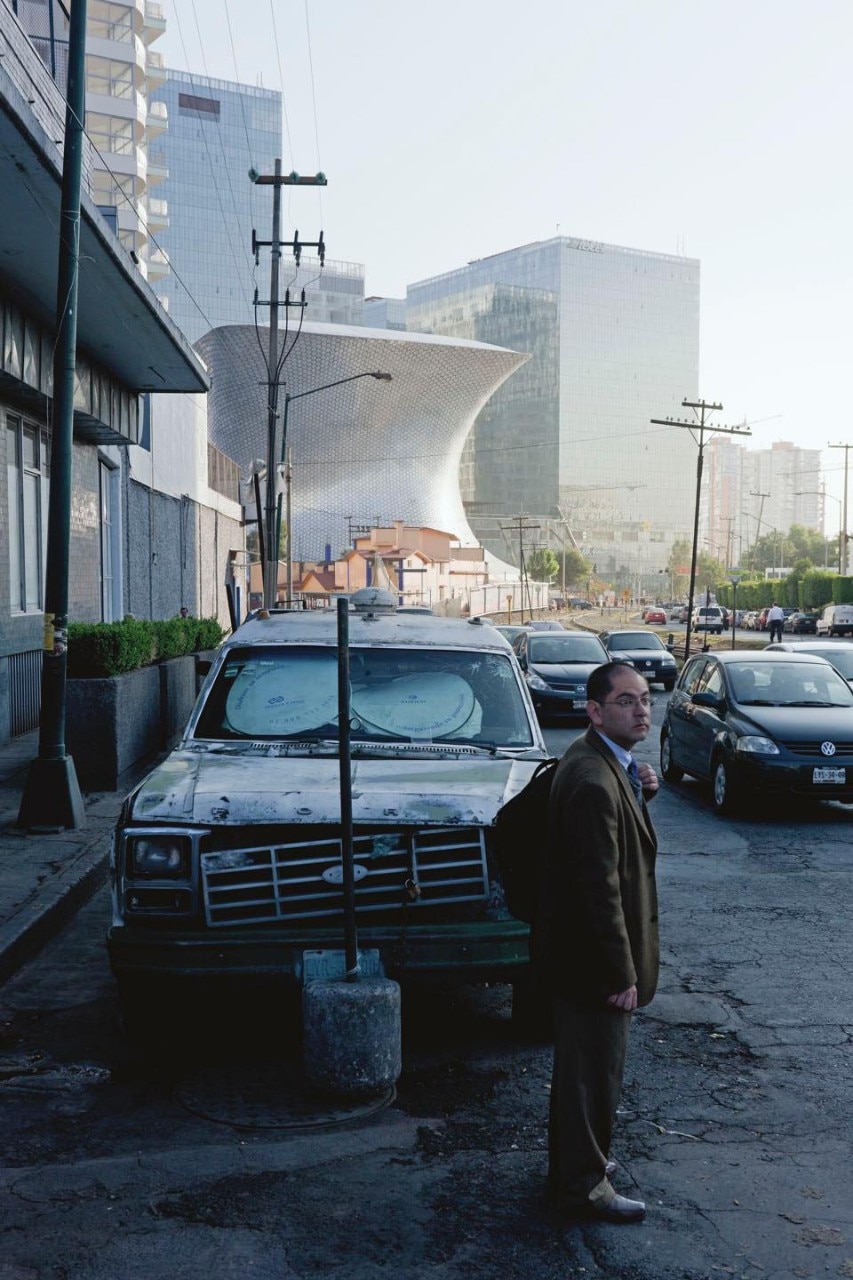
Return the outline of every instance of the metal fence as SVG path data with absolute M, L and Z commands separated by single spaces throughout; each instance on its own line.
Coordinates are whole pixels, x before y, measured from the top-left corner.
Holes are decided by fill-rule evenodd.
M 42 650 L 38 649 L 10 655 L 7 660 L 8 664 L 10 712 L 10 735 L 13 738 L 30 732 L 39 727 L 41 686 Z

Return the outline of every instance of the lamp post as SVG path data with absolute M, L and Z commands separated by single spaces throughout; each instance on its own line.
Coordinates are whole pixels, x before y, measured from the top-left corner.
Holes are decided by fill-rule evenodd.
M 352 375 L 295 394 L 285 393 L 284 400 L 280 462 L 280 472 L 285 473 L 289 488 L 291 465 L 287 450 L 287 437 L 289 406 L 294 401 L 365 377 L 384 382 L 392 382 L 392 374 L 380 371 L 366 371 Z M 274 565 L 275 579 L 271 582 L 265 582 L 265 605 L 268 598 L 274 603 L 277 586 L 278 552 L 281 524 L 281 494 L 277 500 L 274 536 L 275 540 L 274 547 L 267 550 L 268 574 L 272 575 Z M 292 601 L 292 572 L 291 523 L 290 504 L 288 500 L 286 515 L 287 590 L 286 603 L 289 608 Z M 272 477 L 268 475 L 267 484 L 272 485 Z
M 730 574 L 730 580 L 733 588 L 732 605 L 732 627 L 731 648 L 735 650 L 736 616 L 736 596 L 737 588 L 741 575 L 739 574 Z
M 795 491 L 795 496 L 818 496 L 825 500 L 828 497 L 839 505 L 839 514 L 840 526 L 843 522 L 841 518 L 843 510 L 842 500 L 827 492 L 823 489 L 816 491 Z M 841 572 L 842 556 L 841 552 L 843 531 L 840 527 L 839 533 L 838 550 L 838 567 L 839 575 Z M 824 528 L 824 533 L 825 545 L 827 541 Z M 826 555 L 825 553 L 825 568 L 826 566 Z

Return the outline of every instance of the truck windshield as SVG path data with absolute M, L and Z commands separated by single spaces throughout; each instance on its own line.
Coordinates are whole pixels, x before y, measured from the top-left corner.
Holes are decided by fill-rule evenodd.
M 357 740 L 466 743 L 498 747 L 526 747 L 534 745 L 526 707 L 509 655 L 451 650 L 353 647 L 350 652 L 352 737 Z M 319 740 L 338 736 L 337 651 L 325 646 L 239 647 L 230 651 L 206 699 L 192 737 L 199 739 L 230 739 Z

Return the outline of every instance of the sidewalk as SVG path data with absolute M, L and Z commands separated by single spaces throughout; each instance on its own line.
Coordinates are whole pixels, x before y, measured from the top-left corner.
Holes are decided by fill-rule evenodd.
M 29 764 L 38 755 L 38 735 L 35 731 L 0 748 L 0 984 L 42 947 L 106 879 L 110 833 L 116 821 L 126 791 L 85 793 L 86 826 L 80 830 L 51 834 L 26 832 L 15 827 Z

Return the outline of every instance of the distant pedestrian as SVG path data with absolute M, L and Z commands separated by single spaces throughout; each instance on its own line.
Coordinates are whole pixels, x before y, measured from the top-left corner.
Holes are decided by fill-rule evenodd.
M 637 765 L 630 750 L 647 736 L 651 725 L 650 697 L 646 680 L 627 664 L 610 662 L 595 669 L 589 677 L 587 711 L 592 727 L 568 748 L 556 770 L 550 798 L 545 879 L 534 934 L 534 955 L 542 984 L 553 989 L 555 1046 L 549 1117 L 549 1189 L 558 1206 L 570 1215 L 617 1223 L 637 1221 L 645 1215 L 645 1203 L 618 1195 L 609 1181 L 616 1168 L 608 1156 L 621 1090 L 633 1010 L 650 1002 L 656 990 L 659 963 L 658 919 L 655 876 L 656 836 L 645 804 L 658 791 L 658 780 L 651 764 Z
M 784 617 L 784 611 L 774 600 L 768 612 L 767 619 L 770 635 L 770 642 L 777 640 L 781 643 Z
M 187 606 L 181 606 L 180 611 L 180 618 L 184 619 L 189 617 L 189 611 Z

